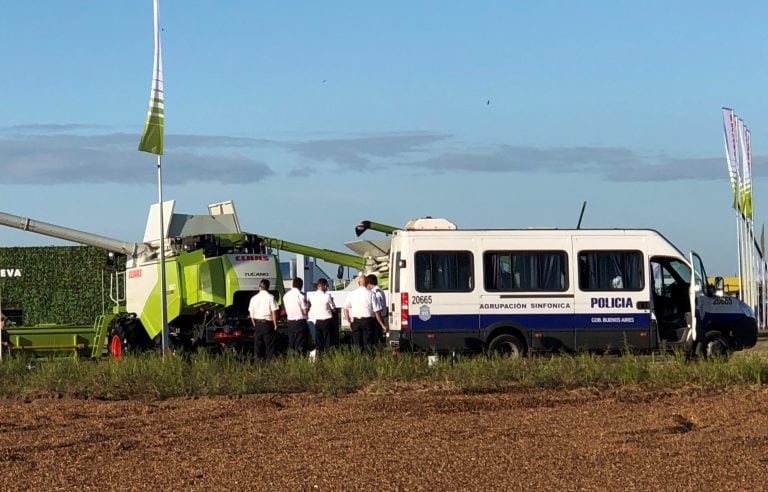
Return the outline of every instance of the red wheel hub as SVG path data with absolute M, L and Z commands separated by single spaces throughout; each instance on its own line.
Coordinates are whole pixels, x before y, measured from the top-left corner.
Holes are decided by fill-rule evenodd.
M 121 359 L 122 353 L 122 343 L 121 339 L 119 335 L 115 334 L 110 339 L 110 351 L 114 359 Z

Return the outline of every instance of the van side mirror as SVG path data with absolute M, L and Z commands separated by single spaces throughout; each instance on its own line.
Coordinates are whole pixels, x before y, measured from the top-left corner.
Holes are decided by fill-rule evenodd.
M 714 283 L 714 296 L 719 298 L 724 297 L 724 281 L 723 277 L 716 277 Z

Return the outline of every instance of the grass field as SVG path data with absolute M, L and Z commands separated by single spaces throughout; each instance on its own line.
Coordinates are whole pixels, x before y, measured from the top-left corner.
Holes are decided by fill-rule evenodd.
M 0 363 L 0 396 L 63 395 L 81 398 L 118 399 L 159 399 L 178 397 L 270 393 L 299 393 L 304 392 L 339 395 L 365 389 L 372 392 L 383 392 L 399 383 L 418 381 L 440 385 L 464 392 L 500 392 L 523 388 L 609 388 L 632 386 L 655 388 L 688 385 L 715 388 L 764 384 L 768 379 L 768 343 L 761 342 L 756 349 L 737 353 L 728 361 L 695 360 L 689 362 L 681 355 L 632 355 L 612 356 L 596 354 L 564 355 L 510 359 L 480 356 L 472 357 L 444 358 L 431 368 L 423 354 L 379 354 L 370 358 L 347 350 L 337 351 L 313 362 L 305 357 L 291 356 L 254 364 L 231 355 L 212 356 L 202 352 L 185 356 L 149 354 L 127 357 L 120 361 L 63 359 L 40 362 L 14 358 Z

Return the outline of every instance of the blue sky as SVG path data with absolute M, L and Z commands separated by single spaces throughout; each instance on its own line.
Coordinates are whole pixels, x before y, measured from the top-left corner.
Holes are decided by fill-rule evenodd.
M 584 223 L 588 227 L 654 227 L 684 250 L 694 248 L 702 254 L 711 272 L 730 275 L 736 270 L 735 225 L 723 152 L 720 106 L 732 106 L 753 131 L 756 221 L 760 227 L 768 210 L 763 190 L 768 184 L 768 141 L 765 2 L 747 1 L 731 6 L 715 1 L 637 2 L 573 1 L 278 2 L 161 0 L 166 115 L 165 196 L 177 200 L 177 211 L 203 214 L 206 204 L 234 198 L 244 228 L 256 233 L 337 249 L 354 238 L 353 227 L 362 218 L 398 225 L 418 215 L 444 216 L 465 227 L 574 226 L 582 200 L 589 201 Z M 144 122 L 150 87 L 152 52 L 152 0 L 40 1 L 5 4 L 0 24 L 0 191 L 3 211 L 129 240 L 141 240 L 149 204 L 156 200 L 154 156 L 135 151 Z M 9 230 L 0 232 L 0 245 L 51 244 L 51 239 Z

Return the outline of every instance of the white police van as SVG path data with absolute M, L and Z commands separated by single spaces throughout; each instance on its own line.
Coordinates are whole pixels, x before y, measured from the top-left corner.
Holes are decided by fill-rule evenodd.
M 718 278 L 713 286 L 707 285 L 703 263 L 694 252 L 687 258 L 672 244 L 655 230 L 606 229 L 602 230 L 461 230 L 445 219 L 426 218 L 410 221 L 404 230 L 393 231 L 390 252 L 389 298 L 391 303 L 390 338 L 404 348 L 410 347 L 430 351 L 465 350 L 498 352 L 515 356 L 537 351 L 612 350 L 652 350 L 677 347 L 710 355 L 726 355 L 731 351 L 754 346 L 758 337 L 755 315 L 746 304 L 722 293 L 722 279 Z

